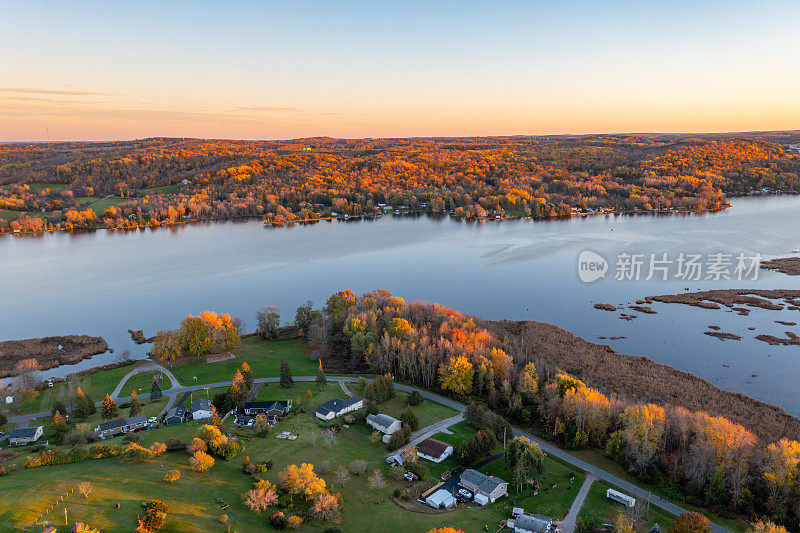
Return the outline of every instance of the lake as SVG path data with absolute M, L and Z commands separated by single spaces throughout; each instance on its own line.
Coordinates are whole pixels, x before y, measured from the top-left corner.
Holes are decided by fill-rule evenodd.
M 731 209 L 710 215 L 598 216 L 552 221 L 513 220 L 466 223 L 447 218 L 387 217 L 371 221 L 329 222 L 289 227 L 265 227 L 259 221 L 206 223 L 125 232 L 61 233 L 0 238 L 0 340 L 68 334 L 102 335 L 116 352 L 43 373 L 55 376 L 115 360 L 124 349 L 141 358 L 150 345 L 137 346 L 126 331 L 142 329 L 148 337 L 160 329 L 177 327 L 183 316 L 209 309 L 241 317 L 248 331 L 255 329 L 255 312 L 263 305 L 278 305 L 285 323 L 293 319 L 295 307 L 310 299 L 320 306 L 331 293 L 345 288 L 360 292 L 383 288 L 408 300 L 426 299 L 490 319 L 532 319 L 553 323 L 591 341 L 608 343 L 618 352 L 644 356 L 703 377 L 721 387 L 782 406 L 798 416 L 800 397 L 796 384 L 800 379 L 800 347 L 770 346 L 752 338 L 762 332 L 784 337 L 785 330 L 799 330 L 776 324 L 775 320 L 800 322 L 800 312 L 754 309 L 749 316 L 672 304 L 652 304 L 658 315 L 641 315 L 631 321 L 620 320 L 619 314 L 593 309 L 594 303 L 631 304 L 644 296 L 712 288 L 800 288 L 800 278 L 763 270 L 756 281 L 614 280 L 615 258 L 622 253 L 636 254 L 723 253 L 783 257 L 800 248 L 800 197 L 733 198 Z M 605 278 L 587 284 L 578 278 L 578 256 L 585 250 L 595 251 L 611 263 Z M 710 324 L 743 337 L 741 341 L 724 341 L 701 334 Z M 597 340 L 598 336 L 625 336 L 617 341 Z

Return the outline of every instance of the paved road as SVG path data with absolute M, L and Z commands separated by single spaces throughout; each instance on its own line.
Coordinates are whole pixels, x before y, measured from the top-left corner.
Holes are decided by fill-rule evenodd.
M 410 441 L 408 444 L 393 452 L 388 453 L 387 457 L 401 452 L 411 446 L 416 446 L 426 439 L 463 420 L 463 416 L 460 412 L 458 415 L 441 420 L 423 428 L 411 434 Z
M 570 507 L 567 515 L 559 526 L 561 533 L 574 533 L 576 527 L 578 515 L 584 503 L 587 494 L 592 484 L 596 478 L 591 474 L 587 474 L 584 482 L 580 488 L 578 493 Z
M 540 439 L 528 434 L 517 428 L 512 428 L 513 436 L 523 436 L 538 444 L 544 452 L 560 459 L 576 467 L 597 478 L 617 486 L 633 495 L 667 511 L 674 515 L 685 514 L 687 510 L 653 494 L 602 469 L 578 458 Z M 450 407 L 462 413 L 467 409 L 464 404 L 431 392 L 407 385 L 396 383 L 394 388 L 406 392 L 418 391 L 425 398 Z M 168 370 L 155 363 L 151 364 L 167 373 L 173 381 L 173 387 L 163 392 L 172 398 L 179 393 L 218 387 L 229 386 L 229 381 L 209 384 L 188 386 L 180 386 Z M 34 418 L 50 416 L 50 411 L 46 411 L 8 418 L 10 422 L 21 423 Z M 328 381 L 344 381 L 350 383 L 357 382 L 358 378 L 349 376 L 328 376 Z M 276 383 L 280 381 L 280 377 L 256 378 L 254 383 Z M 721 526 L 712 523 L 712 533 L 733 533 Z M 312 382 L 316 380 L 316 376 L 300 376 L 293 379 L 299 382 Z M 130 398 L 118 398 L 124 402 Z M 103 402 L 96 402 L 96 406 L 101 406 Z M 148 393 L 140 397 L 150 397 Z

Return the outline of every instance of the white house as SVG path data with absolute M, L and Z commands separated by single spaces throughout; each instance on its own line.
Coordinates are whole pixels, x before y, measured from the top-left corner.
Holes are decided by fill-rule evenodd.
M 425 499 L 425 503 L 434 509 L 447 508 L 445 509 L 452 507 L 455 503 L 455 499 L 449 491 L 444 489 L 439 489 Z
M 485 505 L 489 503 L 494 503 L 496 499 L 507 494 L 508 482 L 494 476 L 489 476 L 473 469 L 467 469 L 460 475 L 459 485 L 474 493 L 474 501 L 481 505 Z
M 43 426 L 38 426 L 34 427 L 18 428 L 12 430 L 9 439 L 9 444 L 15 446 L 25 445 L 38 440 L 43 435 Z
M 417 456 L 438 463 L 442 461 L 453 454 L 454 448 L 452 445 L 432 438 L 428 438 L 419 444 L 417 448 Z
M 327 421 L 347 413 L 364 407 L 364 399 L 357 396 L 353 396 L 345 399 L 336 398 L 326 402 L 316 409 L 315 414 L 318 418 Z
M 201 419 L 206 419 L 211 418 L 212 414 L 212 405 L 209 400 L 204 398 L 192 400 L 190 407 L 192 418 L 196 420 Z
M 402 422 L 395 418 L 385 414 L 379 414 L 375 415 L 368 415 L 366 418 L 367 425 L 387 435 L 391 435 L 401 429 Z

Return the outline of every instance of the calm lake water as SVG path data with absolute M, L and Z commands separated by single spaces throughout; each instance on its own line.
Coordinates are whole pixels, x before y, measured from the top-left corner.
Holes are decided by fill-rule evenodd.
M 310 299 L 320 305 L 332 292 L 347 288 L 360 292 L 383 288 L 409 300 L 426 299 L 490 319 L 533 319 L 553 323 L 589 340 L 610 343 L 618 352 L 645 356 L 706 378 L 719 386 L 783 406 L 794 416 L 800 411 L 800 347 L 773 347 L 752 338 L 761 332 L 784 336 L 783 331 L 800 329 L 776 324 L 775 320 L 800 322 L 800 312 L 755 310 L 749 316 L 672 304 L 653 304 L 656 313 L 625 321 L 616 313 L 594 310 L 593 303 L 630 304 L 643 296 L 722 287 L 800 288 L 800 278 L 762 270 L 756 281 L 615 281 L 615 257 L 621 253 L 666 254 L 673 259 L 680 253 L 761 254 L 767 258 L 787 256 L 800 247 L 800 196 L 734 199 L 732 208 L 718 214 L 657 216 L 602 216 L 543 222 L 526 220 L 468 223 L 447 219 L 385 217 L 376 221 L 330 222 L 284 228 L 268 228 L 256 221 L 211 223 L 129 232 L 62 233 L 0 238 L 0 340 L 67 334 L 103 335 L 116 353 L 97 356 L 78 365 L 46 371 L 44 375 L 58 375 L 114 360 L 126 349 L 141 358 L 149 345 L 136 346 L 126 330 L 142 328 L 148 337 L 160 329 L 177 327 L 182 317 L 209 309 L 242 317 L 248 330 L 254 329 L 254 314 L 261 305 L 277 305 L 288 322 L 297 306 Z M 612 263 L 606 278 L 587 285 L 578 278 L 577 258 L 583 250 L 596 251 Z M 702 334 L 710 324 L 743 337 L 742 341 L 722 341 Z M 597 340 L 598 336 L 626 336 L 618 341 Z

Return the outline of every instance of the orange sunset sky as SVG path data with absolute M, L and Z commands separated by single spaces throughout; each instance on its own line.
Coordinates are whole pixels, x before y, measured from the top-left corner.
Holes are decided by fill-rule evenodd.
M 322 135 L 341 137 L 487 135 L 610 132 L 696 132 L 800 129 L 800 2 L 584 2 L 559 3 L 543 2 L 192 2 L 82 3 L 3 2 L 0 7 L 0 141 L 105 140 L 161 136 L 245 138 L 287 138 Z

